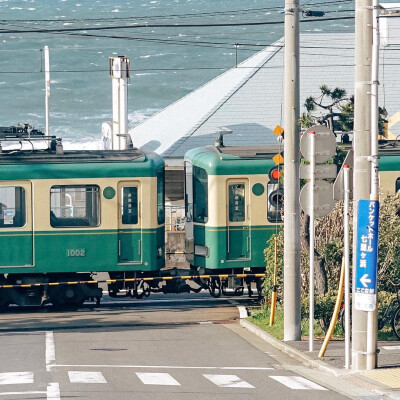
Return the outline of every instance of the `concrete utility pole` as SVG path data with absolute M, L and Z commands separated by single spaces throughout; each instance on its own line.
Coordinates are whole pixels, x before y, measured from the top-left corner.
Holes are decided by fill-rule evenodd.
M 299 196 L 300 192 L 299 165 L 299 159 L 300 147 L 299 143 L 300 131 L 298 123 L 299 117 L 299 36 L 299 0 L 285 0 L 285 21 L 284 92 L 285 106 L 284 113 L 284 194 L 285 198 L 284 203 L 284 341 L 301 340 L 301 316 L 300 293 L 300 212 Z
M 371 127 L 371 68 L 372 46 L 372 0 L 356 0 L 355 29 L 355 94 L 354 117 L 354 171 L 353 202 L 354 206 L 353 243 L 353 255 L 357 254 L 357 227 L 358 211 L 357 207 L 359 199 L 369 199 L 370 194 L 371 171 L 369 158 L 371 151 L 370 131 Z M 364 370 L 367 366 L 367 311 L 357 311 L 353 301 L 352 312 L 352 370 Z M 355 292 L 355 268 L 353 268 L 353 299 Z

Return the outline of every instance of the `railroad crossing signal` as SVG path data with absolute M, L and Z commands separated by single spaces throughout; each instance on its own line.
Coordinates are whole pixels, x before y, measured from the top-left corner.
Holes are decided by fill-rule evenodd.
M 279 125 L 278 125 L 274 128 L 273 133 L 276 134 L 278 136 L 283 135 L 284 133 L 284 129 Z
M 268 206 L 268 212 L 267 217 L 270 222 L 282 222 L 281 213 L 284 193 L 283 189 L 280 184 L 280 179 L 282 176 L 282 171 L 283 165 L 279 164 L 270 169 L 268 173 L 269 178 L 269 182 L 267 186 Z
M 283 156 L 283 152 L 281 152 L 277 154 L 271 159 L 276 163 L 274 164 L 280 165 L 278 164 L 283 164 L 284 160 Z

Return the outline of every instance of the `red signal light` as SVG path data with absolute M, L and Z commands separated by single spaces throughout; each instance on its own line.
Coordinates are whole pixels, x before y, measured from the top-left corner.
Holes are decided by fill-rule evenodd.
M 282 176 L 282 165 L 277 165 L 275 166 L 269 170 L 268 174 L 269 176 L 270 183 L 279 183 L 279 180 Z
M 281 172 L 277 169 L 273 171 L 271 175 L 271 176 L 274 180 L 278 180 L 281 176 Z

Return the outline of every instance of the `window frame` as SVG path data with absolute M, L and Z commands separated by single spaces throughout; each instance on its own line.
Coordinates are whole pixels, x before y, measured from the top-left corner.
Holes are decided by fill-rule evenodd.
M 52 185 L 50 188 L 50 210 L 49 217 L 50 221 L 50 226 L 55 229 L 74 229 L 78 228 L 91 229 L 99 227 L 101 224 L 101 193 L 100 186 L 96 184 L 74 184 L 70 185 Z M 91 193 L 96 193 L 96 224 L 92 225 L 67 225 L 63 224 L 57 225 L 53 225 L 52 218 L 52 211 L 54 215 L 52 208 L 52 190 L 57 188 L 62 189 L 94 188 L 97 189 Z M 54 217 L 60 221 L 69 219 L 73 220 L 74 218 Z M 87 196 L 85 196 L 85 203 L 87 200 Z M 85 205 L 85 211 L 88 209 Z M 89 192 L 85 191 L 86 195 Z M 89 217 L 88 220 L 89 223 Z
M 16 193 L 17 189 L 21 189 L 21 202 L 23 206 L 17 211 L 21 213 L 23 223 L 20 225 L 14 225 L 14 219 L 17 213 L 16 204 L 14 206 L 13 224 L 4 224 L 4 216 L 2 208 L 0 211 L 0 219 L 3 219 L 3 225 L 0 225 L 0 229 L 22 229 L 26 227 L 28 223 L 27 212 L 27 198 L 26 191 L 25 187 L 17 185 L 9 185 L 5 186 L 1 186 L 0 189 L 14 188 L 14 203 L 16 203 L 17 196 Z M 1 202 L 0 202 L 0 204 L 6 204 Z M 1 214 L 3 217 L 1 218 Z
M 203 168 L 193 165 L 192 168 L 192 172 L 193 182 L 192 186 L 193 190 L 193 221 L 197 223 L 202 223 L 204 224 L 208 222 L 208 175 L 207 171 Z M 198 200 L 196 191 L 197 191 L 199 187 L 203 187 L 204 198 L 204 202 L 205 206 L 203 209 L 205 214 L 199 219 L 200 214 L 197 211 L 198 204 Z M 204 176 L 202 179 L 198 178 L 198 172 L 201 172 L 205 174 L 205 183 L 204 180 Z M 197 181 L 201 185 L 196 184 Z
M 164 170 L 161 170 L 157 172 L 157 223 L 160 225 L 165 224 L 165 175 Z M 162 218 L 160 218 L 160 210 L 162 213 Z M 161 189 L 160 191 L 160 187 L 161 185 Z
M 136 184 L 130 184 L 129 186 L 128 182 L 125 186 L 123 183 L 120 187 L 121 192 L 120 194 L 121 198 L 120 209 L 120 221 L 119 221 L 122 226 L 125 226 L 138 225 L 140 221 L 139 220 L 139 186 Z M 123 193 L 125 188 L 132 188 L 136 189 L 136 223 L 125 223 L 123 222 L 124 210 L 124 193 Z

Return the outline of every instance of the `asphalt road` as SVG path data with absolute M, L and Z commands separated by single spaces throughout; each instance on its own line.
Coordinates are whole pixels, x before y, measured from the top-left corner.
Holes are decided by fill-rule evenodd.
M 0 334 L 2 346 L 0 366 L 0 399 L 97 399 L 136 399 L 173 400 L 188 399 L 230 399 L 325 400 L 346 398 L 322 385 L 300 376 L 295 372 L 300 366 L 296 361 L 282 354 L 237 324 L 238 316 L 237 303 L 249 304 L 247 298 L 213 299 L 205 293 L 196 295 L 155 296 L 141 301 L 125 299 L 117 302 L 106 298 L 99 308 L 84 307 L 74 312 L 56 312 L 50 308 L 31 310 L 15 309 L 0 316 Z

